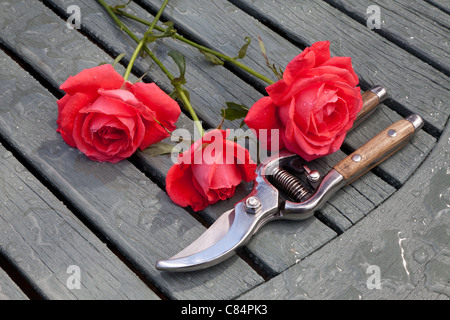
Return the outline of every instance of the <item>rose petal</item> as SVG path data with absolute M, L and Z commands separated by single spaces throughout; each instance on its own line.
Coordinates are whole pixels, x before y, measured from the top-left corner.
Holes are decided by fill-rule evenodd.
M 349 85 L 354 87 L 358 85 L 359 81 L 359 79 L 354 70 L 352 64 L 352 59 L 349 57 L 333 57 L 327 61 L 322 64 L 321 66 L 332 66 L 347 70 L 351 77 L 351 81 L 350 78 L 348 82 Z
M 58 117 L 57 122 L 58 126 L 57 131 L 60 132 L 64 140 L 69 146 L 73 147 L 77 146 L 73 138 L 73 128 L 75 119 L 81 109 L 90 104 L 92 100 L 90 96 L 82 93 L 76 93 L 72 96 L 70 95 L 66 95 L 61 99 L 57 101 L 58 107 Z
M 228 155 L 231 151 L 229 150 L 235 150 L 232 153 L 234 158 L 234 162 L 236 166 L 240 173 L 241 180 L 248 182 L 252 181 L 257 177 L 256 173 L 257 165 L 251 159 L 249 151 L 236 143 L 228 140 L 226 140 L 225 143 L 226 156 L 225 158 L 228 162 L 230 157 Z
M 276 108 L 272 101 L 271 97 L 263 97 L 256 102 L 250 109 L 247 115 L 244 120 L 248 127 L 255 130 L 256 135 L 264 148 L 268 150 L 272 150 L 272 142 L 271 129 L 279 130 L 281 127 L 281 122 L 276 111 Z M 280 138 L 278 142 L 279 149 L 285 148 Z M 261 130 L 261 129 L 266 129 L 265 135 Z
M 116 100 L 124 103 L 135 109 L 137 114 L 138 112 L 143 118 L 152 122 L 156 119 L 156 113 L 147 107 L 140 101 L 136 98 L 134 94 L 129 91 L 121 89 L 113 90 L 107 90 L 99 89 L 99 93 L 101 96 Z
M 311 47 L 305 48 L 302 53 L 297 56 L 288 63 L 283 74 L 283 80 L 287 83 L 285 84 L 291 85 L 294 81 L 297 78 L 306 70 L 320 65 L 330 59 L 330 52 L 329 50 L 330 42 L 328 41 L 315 42 Z
M 139 100 L 156 114 L 156 118 L 164 127 L 170 131 L 174 131 L 175 127 L 174 125 L 180 116 L 181 110 L 177 102 L 174 100 L 162 90 L 154 83 L 146 83 L 138 82 L 131 87 L 131 90 L 138 100 Z
M 71 95 L 75 95 L 77 93 L 84 93 L 92 95 L 96 95 L 99 88 L 108 89 L 117 89 L 121 87 L 124 82 L 123 77 L 117 72 L 114 69 L 109 63 L 96 67 L 84 70 L 74 76 L 70 76 L 60 87 L 60 89 Z
M 183 207 L 191 206 L 194 211 L 198 211 L 203 209 L 207 207 L 209 203 L 196 189 L 193 184 L 193 176 L 192 171 L 190 166 L 187 166 L 185 170 L 182 170 L 180 165 L 176 164 L 169 169 L 166 178 L 166 190 L 169 196 L 173 202 Z
M 318 84 L 325 83 L 323 82 L 339 81 L 340 79 L 338 75 L 330 74 L 325 74 L 319 75 L 310 76 L 303 78 L 299 79 L 295 82 L 288 88 L 282 88 L 282 90 L 278 90 L 281 85 L 275 86 L 277 83 L 273 85 L 267 87 L 266 90 L 273 101 L 275 105 L 279 107 L 290 103 L 290 100 L 298 95 L 303 93 L 304 90 L 313 85 Z
M 290 85 L 301 75 L 304 70 L 314 67 L 315 63 L 315 53 L 308 48 L 288 63 L 284 71 L 283 75 L 283 79 L 287 85 Z
M 86 106 L 79 111 L 81 113 L 93 113 L 91 112 L 106 114 L 104 115 L 119 116 L 130 117 L 134 117 L 139 114 L 137 110 L 125 102 L 114 99 L 105 96 L 101 96 L 95 100 L 95 102 Z
M 320 41 L 313 43 L 309 49 L 315 53 L 315 67 L 320 66 L 331 58 L 330 49 L 329 50 L 330 45 L 330 41 Z
M 325 64 L 318 67 L 305 71 L 304 74 L 305 77 L 310 77 L 326 75 L 326 74 L 331 75 L 335 75 L 340 78 L 339 79 L 333 81 L 340 81 L 350 85 L 351 86 L 356 86 L 359 80 L 355 81 L 354 77 L 354 73 L 353 73 L 346 69 L 335 66 L 325 65 Z

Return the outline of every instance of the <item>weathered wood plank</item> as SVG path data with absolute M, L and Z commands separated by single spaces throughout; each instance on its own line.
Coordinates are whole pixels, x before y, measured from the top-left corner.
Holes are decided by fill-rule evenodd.
M 376 186 L 372 188 L 365 188 L 363 193 L 351 187 L 346 188 L 347 192 L 342 191 L 334 200 L 341 207 L 338 211 L 348 218 L 337 217 L 334 210 L 334 215 L 329 214 L 330 210 L 326 208 L 321 213 L 330 221 L 339 221 L 338 229 L 344 230 L 352 225 L 347 221 L 350 215 L 350 220 L 353 224 L 361 218 L 390 195 L 394 189 L 373 175 L 369 175 L 364 178 L 366 182 L 355 185 Z M 300 258 L 335 236 L 335 232 L 327 232 L 319 222 L 313 219 L 314 223 L 305 224 L 306 229 L 299 228 L 297 235 L 293 236 L 293 240 L 283 240 L 290 238 L 280 237 L 280 241 L 274 241 L 270 243 L 289 243 L 280 246 L 288 249 L 290 244 L 294 243 L 296 238 L 310 239 L 310 249 L 302 254 L 298 255 L 293 258 L 289 251 L 285 256 L 286 260 L 279 259 L 277 266 L 270 266 L 275 259 L 271 259 L 272 252 L 265 246 L 260 247 L 250 244 L 252 255 L 267 268 L 269 273 L 276 273 L 280 272 Z M 126 46 L 118 47 L 117 40 L 124 34 L 115 34 L 110 35 L 115 26 L 101 21 L 93 21 L 85 18 L 86 31 L 95 30 L 98 41 L 105 44 L 116 52 L 128 50 Z M 158 179 L 159 183 L 164 184 L 165 175 L 172 163 L 167 161 L 167 157 L 157 157 L 151 158 L 143 153 L 138 153 L 138 158 L 144 169 Z M 244 194 L 239 192 L 234 198 L 210 207 L 204 211 L 208 220 L 213 221 L 223 212 L 231 208 L 234 203 L 242 198 Z M 234 90 L 235 96 L 256 96 L 255 92 L 249 92 L 244 86 L 238 85 L 245 89 L 238 91 Z M 193 124 L 183 117 L 177 125 L 192 131 Z M 104 11 L 94 7 L 88 11 L 90 16 L 96 17 Z M 202 79 L 190 78 L 188 85 L 193 82 L 194 87 L 202 86 Z M 225 78 L 227 82 L 240 83 L 229 71 Z M 274 231 L 278 227 L 267 226 L 268 234 L 277 235 Z M 378 133 L 379 128 L 375 126 L 370 126 L 364 130 Z M 139 13 L 136 6 L 130 4 L 127 8 L 134 13 Z M 369 198 L 375 198 L 382 193 L 384 198 L 372 202 Z M 396 113 L 387 111 L 388 117 L 383 118 L 384 123 L 389 123 L 389 115 Z M 421 161 L 423 157 L 417 156 L 417 151 L 410 157 Z M 331 166 L 325 166 L 319 162 L 319 169 L 325 168 L 327 172 Z M 310 237 L 308 233 L 321 234 L 321 237 L 314 236 Z M 275 248 L 274 252 L 285 252 L 279 248 Z M 339 153 L 340 157 L 334 159 L 342 159 L 345 154 Z M 416 162 L 412 167 L 418 166 L 421 162 Z M 148 21 L 153 18 L 143 15 Z M 255 240 L 255 244 L 264 242 Z M 146 66 L 141 66 L 142 73 Z M 58 2 L 59 6 L 63 7 L 62 3 Z M 404 160 L 398 160 L 401 164 Z M 316 232 L 320 229 L 324 232 Z M 301 247 L 298 251 L 302 252 Z M 360 141 L 365 139 L 361 137 Z
M 0 268 L 0 300 L 28 300 L 28 298 L 18 286 L 14 282 L 3 269 Z
M 219 50 L 224 50 L 230 54 L 239 44 L 239 36 L 258 34 L 264 38 L 267 51 L 277 53 L 276 60 L 282 65 L 297 54 L 299 50 L 293 45 L 230 4 L 220 0 L 212 1 L 207 4 L 180 0 L 169 4 L 167 19 L 172 20 L 185 29 L 184 31 L 213 47 L 219 47 Z M 435 139 L 422 131 L 412 143 L 420 146 L 418 151 L 413 147 L 403 150 L 401 156 L 394 157 L 382 167 L 387 178 L 398 187 L 421 162 L 429 151 L 427 146 L 432 147 Z M 355 129 L 349 140 L 349 148 L 356 148 L 377 134 L 386 126 L 400 118 L 395 112 L 390 112 L 385 108 L 386 112 L 373 115 L 370 121 L 366 121 L 364 129 Z M 263 73 L 266 67 L 260 56 L 258 45 L 255 40 L 248 50 L 248 57 L 243 61 Z M 360 57 L 356 61 L 355 66 L 367 64 L 366 54 L 362 55 L 359 48 L 349 44 L 348 55 L 352 57 Z M 289 19 L 293 19 L 292 14 L 286 14 L 284 18 L 284 10 L 279 11 L 276 21 L 284 21 L 286 27 L 293 23 L 292 30 L 298 30 L 299 19 L 289 22 Z M 252 10 L 256 10 L 255 6 L 259 3 L 261 7 L 270 12 L 278 10 L 278 4 L 263 4 L 257 2 L 252 6 Z M 340 12 L 324 3 L 326 11 L 315 7 L 315 12 L 326 14 L 336 14 Z M 395 88 L 391 87 L 384 79 L 380 79 L 380 83 L 386 86 L 391 97 L 395 99 L 398 95 Z M 392 70 L 389 66 L 384 67 L 383 59 L 389 58 L 381 56 L 373 57 L 373 61 L 381 61 L 378 67 L 383 66 L 383 71 Z M 306 32 L 312 36 L 314 31 L 319 32 L 321 28 L 312 28 L 305 25 L 302 29 L 302 35 Z M 299 6 L 293 6 L 295 12 L 303 19 L 313 19 L 308 17 L 302 17 Z M 216 44 L 227 39 L 227 45 L 222 47 Z M 334 43 L 334 38 L 338 36 L 330 32 L 330 40 Z M 313 5 L 309 2 L 302 2 L 302 6 Z M 322 21 L 327 17 L 317 17 L 316 21 Z M 447 91 L 441 91 L 441 96 L 445 96 Z M 342 29 L 346 30 L 347 18 Z M 324 26 L 324 30 L 335 29 Z M 328 17 L 330 23 L 335 20 Z M 399 75 L 404 75 L 403 71 L 399 71 Z M 338 50 L 334 54 L 342 54 Z M 360 64 L 362 56 L 364 61 Z M 396 50 L 391 54 L 396 55 Z M 354 31 L 359 35 L 360 31 Z M 425 118 L 426 114 L 420 114 Z M 236 21 L 240 21 L 237 25 Z
M 119 52 L 129 50 L 130 46 L 118 46 L 117 42 L 117 38 L 123 37 L 123 33 L 108 35 L 115 29 L 113 24 L 109 24 L 99 19 L 89 18 L 91 16 L 96 18 L 103 13 L 103 9 L 91 4 L 83 9 L 87 16 L 83 21 L 87 32 L 92 29 L 97 35 L 98 39 L 109 47 L 114 51 Z M 239 79 L 235 80 L 231 73 L 226 73 L 220 82 L 226 87 L 231 87 L 232 91 L 237 97 L 252 97 L 255 101 L 260 95 L 254 91 L 249 91 L 247 87 Z M 373 135 L 379 132 L 379 127 L 375 126 L 366 126 L 363 132 L 364 137 L 360 137 L 359 141 L 364 140 L 369 133 Z M 408 168 L 415 168 L 420 162 L 427 153 L 425 150 L 423 156 L 417 156 L 417 151 L 410 154 L 410 158 L 419 161 L 419 163 L 408 166 Z M 404 172 L 393 169 L 390 173 L 399 174 L 398 178 L 395 174 L 391 180 L 395 181 L 401 180 L 404 177 L 410 176 Z M 193 87 L 201 87 L 205 79 L 199 79 L 193 78 L 191 82 Z M 403 157 L 399 162 L 398 158 L 394 158 L 391 162 L 390 168 L 398 162 L 400 166 L 405 162 Z M 67 3 L 57 2 L 61 12 Z M 131 5 L 127 7 L 134 12 L 138 12 L 137 7 Z M 206 65 L 204 60 L 201 65 L 196 65 L 197 68 L 203 69 Z M 389 124 L 389 117 L 385 118 L 383 123 Z M 207 106 L 215 104 L 213 100 L 205 105 Z M 147 66 L 140 66 L 143 73 Z M 123 38 L 121 43 L 126 43 L 127 38 Z M 207 95 L 201 99 L 205 99 L 211 97 L 211 95 Z M 354 132 L 358 132 L 357 136 L 362 135 L 358 129 Z M 236 83 L 240 89 L 240 91 L 236 91 Z M 188 55 L 188 49 L 182 52 Z M 146 19 L 150 20 L 153 18 L 144 16 Z M 204 103 L 202 103 L 200 109 L 203 109 Z M 394 113 L 388 113 L 389 116 L 396 114 Z M 217 97 L 217 92 L 212 96 Z M 217 114 L 212 117 L 218 118 Z M 116 3 L 110 3 L 113 5 Z M 237 127 L 235 125 L 231 127 Z M 425 135 L 423 132 L 421 135 Z M 242 100 L 241 98 L 237 100 Z
M 179 42 L 175 42 L 170 39 L 164 39 L 148 46 L 156 53 L 158 58 L 170 71 L 175 76 L 179 74 L 178 67 L 168 55 L 169 51 L 176 50 L 182 53 L 187 59 L 186 78 L 190 85 L 188 87 L 192 103 L 200 119 L 204 122 L 206 127 L 216 128 L 221 122 L 221 109 L 225 107 L 225 102 L 230 101 L 246 105 L 252 105 L 255 96 L 261 95 L 253 87 L 233 75 L 230 71 L 207 62 L 203 55 L 198 50 Z M 96 1 L 83 0 L 78 3 L 83 13 L 81 26 L 86 33 L 108 50 L 111 54 L 116 56 L 122 53 L 127 53 L 121 62 L 126 64 L 134 51 L 136 44 L 130 37 L 117 27 L 103 8 Z M 157 83 L 167 92 L 171 92 L 174 88 L 162 71 L 148 58 L 139 58 L 135 63 L 135 71 L 141 75 L 150 70 L 147 79 Z M 44 2 L 61 14 L 67 16 L 66 9 L 74 1 L 66 0 L 45 0 Z M 138 37 L 142 37 L 148 27 L 125 18 L 124 22 Z M 132 3 L 126 8 L 132 8 L 143 18 L 149 21 L 153 20 L 152 16 L 148 14 L 138 6 Z M 240 120 L 232 122 L 225 120 L 224 127 L 239 127 Z M 61 85 L 57 76 L 49 78 L 57 86 Z M 109 5 L 123 4 L 119 0 L 108 1 Z M 13 26 L 10 32 L 15 32 L 18 26 Z M 69 73 L 63 72 L 61 75 L 65 76 Z M 233 77 L 238 81 L 229 81 Z M 247 91 L 247 95 L 239 94 Z M 81 56 L 75 56 L 79 60 Z
M 324 229 L 322 224 L 315 219 L 313 223 L 309 222 L 302 227 L 300 227 L 295 235 L 290 234 L 293 232 L 288 232 L 292 238 L 281 236 L 281 242 L 271 240 L 280 247 L 285 248 L 289 251 L 286 257 L 289 262 L 283 266 L 274 266 L 271 272 L 278 272 L 291 265 L 304 256 L 322 245 L 335 236 L 335 233 L 328 229 Z M 102 38 L 101 42 L 115 52 L 121 52 L 121 49 L 126 50 L 130 50 L 133 46 L 121 32 L 114 33 L 113 36 L 108 36 L 109 33 L 114 32 L 114 25 L 110 23 L 109 25 L 103 25 L 107 19 L 100 19 L 101 22 L 97 21 L 99 16 L 103 16 L 103 9 L 97 6 L 96 9 L 91 9 L 97 5 L 90 3 L 87 7 L 83 7 L 84 16 L 83 21 L 83 26 L 96 30 L 97 36 Z M 156 157 L 151 159 L 147 156 L 140 153 L 138 157 L 143 158 L 144 166 L 148 172 L 155 176 L 161 182 L 165 177 L 165 173 L 171 165 L 170 161 L 163 157 Z M 340 201 L 341 205 L 348 203 L 354 203 L 350 206 L 359 210 L 361 208 L 366 210 L 366 212 L 358 211 L 357 217 L 352 220 L 356 221 L 368 213 L 369 209 L 373 208 L 373 202 L 366 200 L 362 200 L 365 205 L 361 206 L 361 199 L 352 196 L 361 192 L 353 191 L 349 193 L 344 193 Z M 247 91 L 245 86 L 242 86 L 240 80 L 227 71 L 221 71 L 226 73 L 221 79 L 227 80 L 226 88 L 230 81 L 238 84 L 233 87 L 233 93 L 238 97 L 250 97 L 254 99 L 260 98 L 256 94 L 254 90 L 251 92 Z M 224 211 L 224 206 L 231 207 L 234 202 L 242 197 L 244 193 L 238 193 L 236 198 L 222 204 L 210 208 L 205 212 L 212 222 L 218 215 Z M 39 66 L 35 66 L 42 69 L 41 73 L 49 79 L 51 83 L 60 83 L 65 80 L 67 73 L 63 72 L 54 74 L 45 72 L 47 71 Z M 263 256 L 267 256 L 267 261 L 272 261 L 271 254 L 266 245 L 261 247 L 262 254 L 257 252 L 258 244 L 251 251 L 258 261 L 264 261 Z M 304 250 L 302 246 L 307 246 L 303 243 L 298 250 L 293 249 L 302 254 L 291 255 L 291 245 L 297 239 L 306 239 L 310 249 Z M 368 177 L 368 181 L 363 185 L 374 185 L 380 188 L 378 191 L 373 191 L 374 195 L 364 195 L 367 197 L 378 197 L 375 195 L 384 193 L 383 189 L 389 189 L 389 185 L 385 184 L 384 186 L 376 183 L 372 183 Z M 335 215 L 327 218 L 331 221 L 336 220 L 341 221 L 339 229 L 346 230 L 350 225 L 347 218 L 341 217 Z M 277 235 L 278 226 L 269 226 L 265 228 L 267 231 L 263 230 L 263 236 L 266 231 L 268 234 Z M 50 52 L 52 57 L 59 57 L 62 65 L 64 60 L 63 55 L 59 55 L 58 50 L 53 49 L 46 52 Z M 73 49 L 70 53 L 76 62 L 80 53 Z M 121 39 L 120 43 L 129 43 L 121 47 L 117 47 L 117 39 Z M 40 57 L 41 61 L 47 61 L 48 57 L 48 53 Z M 140 67 L 143 73 L 147 69 L 146 65 L 142 63 L 138 68 Z M 203 79 L 199 79 L 195 86 L 202 86 Z M 24 44 L 23 39 L 17 38 L 15 43 Z M 185 122 L 189 129 L 194 129 L 191 123 Z M 60 4 L 60 6 L 65 9 L 66 2 Z M 196 77 L 191 77 L 188 81 L 195 81 Z M 348 214 L 350 213 L 345 208 L 341 210 Z M 74 42 L 79 41 L 76 37 L 72 39 Z M 32 47 L 26 52 L 36 49 Z M 275 248 L 275 251 L 280 251 L 280 248 Z M 207 65 L 203 60 L 200 63 Z M 151 165 L 153 160 L 156 165 Z M 88 19 L 86 15 L 93 18 Z M 316 231 L 321 229 L 321 233 Z M 163 51 L 168 49 L 159 49 Z M 200 105 L 203 107 L 204 102 Z M 91 26 L 91 21 L 94 21 Z M 214 97 L 217 97 L 217 92 Z M 317 234 L 321 235 L 318 238 Z M 214 73 L 218 71 L 214 70 Z M 354 200 L 357 200 L 355 204 Z M 181 119 L 179 126 L 182 121 Z
M 341 10 L 357 20 L 365 26 L 368 18 L 367 8 L 372 5 L 378 6 L 380 13 L 380 28 L 375 31 L 401 47 L 417 56 L 426 62 L 443 71 L 448 75 L 450 74 L 450 57 L 448 53 L 450 49 L 449 38 L 449 34 L 450 20 L 448 15 L 439 9 L 423 1 L 408 1 L 402 0 L 393 2 L 384 0 L 369 1 L 365 0 L 350 1 L 332 0 L 325 1 Z
M 228 70 L 221 68 L 214 70 L 208 70 L 211 66 L 197 53 L 189 53 L 190 49 L 181 47 L 182 52 L 188 57 L 188 67 L 193 60 L 195 65 L 194 73 L 205 74 L 205 70 L 213 75 L 224 74 L 215 80 L 208 80 L 203 76 L 199 78 L 187 75 L 190 86 L 202 88 L 204 81 L 209 81 L 216 91 L 212 95 L 203 92 L 204 96 L 196 95 L 191 95 L 191 99 L 198 102 L 201 108 L 211 105 L 218 105 L 217 101 L 209 99 L 223 99 L 220 94 L 229 96 L 230 92 L 241 101 L 261 96 L 258 92 L 250 87 Z M 87 30 L 95 30 L 98 40 L 115 52 L 126 51 L 133 47 L 124 35 L 108 18 L 99 20 L 98 16 L 104 12 L 103 8 L 92 2 L 85 2 L 86 6 L 82 8 L 85 13 L 84 25 Z M 309 248 L 306 252 L 310 253 L 337 235 L 333 231 L 314 218 L 306 226 L 297 230 L 304 238 L 309 239 L 302 245 Z M 137 158 L 144 170 L 154 177 L 160 184 L 164 185 L 165 175 L 173 163 L 167 156 L 151 157 L 142 152 L 138 152 Z M 242 189 L 234 198 L 206 209 L 204 213 L 207 219 L 212 222 L 222 213 L 232 207 L 234 203 L 238 201 L 249 193 Z M 193 136 L 195 128 L 192 121 L 183 114 L 177 124 L 177 128 L 186 128 Z M 148 63 L 141 60 L 136 66 L 142 73 L 146 70 Z M 282 271 L 290 265 L 285 265 L 283 270 L 278 268 L 274 271 L 268 266 L 270 273 Z M 66 3 L 53 1 L 63 8 Z M 159 46 L 158 54 L 167 50 Z M 219 111 L 212 116 L 216 122 Z M 240 120 L 236 124 L 230 127 L 238 127 Z M 136 7 L 131 4 L 128 8 Z M 265 255 L 271 255 L 266 251 Z M 175 48 L 180 49 L 177 45 Z M 290 240 L 282 240 L 292 242 Z M 263 259 L 255 259 L 260 261 Z
M 433 5 L 443 11 L 447 13 L 448 14 L 450 14 L 450 5 L 447 1 L 433 0 L 424 0 L 424 1 L 429 3 Z
M 292 41 L 308 45 L 320 40 L 328 40 L 332 42 L 331 50 L 333 55 L 352 57 L 355 70 L 365 85 L 383 84 L 391 94 L 391 102 L 402 111 L 408 110 L 421 114 L 427 122 L 429 129 L 438 132 L 442 130 L 450 113 L 450 109 L 445 102 L 449 99 L 449 82 L 446 76 L 430 66 L 367 28 L 362 28 L 360 24 L 323 1 L 308 0 L 300 2 L 293 0 L 275 1 L 259 0 L 255 1 L 236 1 L 237 5 L 244 8 L 260 20 L 269 22 L 287 36 Z M 299 49 L 290 42 L 281 38 L 268 28 L 240 10 L 228 1 L 222 0 L 209 1 L 207 4 L 199 0 L 179 0 L 170 3 L 166 18 L 174 21 L 187 33 L 203 40 L 210 46 L 221 50 L 231 55 L 238 51 L 243 37 L 251 36 L 255 39 L 249 47 L 248 55 L 244 62 L 254 69 L 267 74 L 265 62 L 261 56 L 255 36 L 260 35 L 264 41 L 271 60 L 284 67 L 288 61 L 299 53 Z M 140 0 L 153 9 L 158 8 L 162 1 Z
M 148 287 L 116 256 L 57 199 L 13 157 L 11 153 L 0 144 L 0 163 L 2 170 L 0 177 L 0 250 L 44 298 L 53 299 L 158 299 L 157 295 Z M 79 268 L 80 288 L 69 287 L 67 283 L 72 284 L 73 271 L 69 270 L 70 265 Z M 2 66 L 5 61 L 1 54 Z
M 208 298 L 229 298 L 261 282 L 262 278 L 242 260 L 236 257 L 217 267 L 208 270 L 209 281 L 205 281 L 205 272 L 198 272 L 187 275 L 177 274 L 162 274 L 153 267 L 156 261 L 181 250 L 202 233 L 205 229 L 183 209 L 175 205 L 168 199 L 167 195 L 127 161 L 114 165 L 96 163 L 88 160 L 76 150 L 68 147 L 56 132 L 56 107 L 55 98 L 42 88 L 13 62 L 8 61 L 2 69 L 2 77 L 9 80 L 2 82 L 2 100 L 7 102 L 2 105 L 0 128 L 2 135 L 40 172 L 78 209 L 93 226 L 99 230 L 148 278 L 170 297 L 195 299 Z M 41 67 L 36 68 L 44 74 L 57 74 L 60 79 L 53 82 L 61 82 L 70 74 L 75 74 L 81 70 L 71 70 L 60 66 L 59 73 L 48 72 L 48 66 L 42 60 L 54 60 L 63 65 L 73 64 L 72 57 L 77 56 L 83 60 L 82 68 L 93 67 L 100 61 L 109 60 L 107 55 L 77 32 L 71 34 L 64 22 L 41 3 L 24 1 L 11 4 L 2 3 L 3 12 L 12 16 L 11 9 L 15 12 L 15 20 L 28 21 L 28 30 L 18 25 L 16 30 L 23 30 L 21 39 L 15 42 L 17 50 L 28 53 L 23 57 L 35 57 L 33 50 L 42 52 L 34 39 L 33 26 L 46 32 L 50 43 L 40 43 L 47 53 L 33 62 Z M 221 290 L 211 290 L 215 283 L 221 283 Z M 245 277 L 246 281 L 236 283 L 236 277 Z M 70 49 L 67 53 L 64 44 L 69 45 Z
M 430 156 L 408 182 L 389 199 L 354 227 L 279 276 L 243 295 L 242 299 L 446 299 L 450 299 L 450 292 L 448 284 L 450 265 L 450 218 L 449 211 L 450 199 L 449 195 L 450 177 L 450 127 L 448 126 Z M 378 271 L 380 287 L 374 289 L 376 273 L 375 267 Z

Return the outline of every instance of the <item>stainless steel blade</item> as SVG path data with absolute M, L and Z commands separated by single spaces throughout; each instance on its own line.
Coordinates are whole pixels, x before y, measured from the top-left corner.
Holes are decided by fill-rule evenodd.
M 169 259 L 174 259 L 187 256 L 192 255 L 199 252 L 204 250 L 212 245 L 222 239 L 229 230 L 234 220 L 234 209 L 230 209 L 230 210 L 222 214 L 203 234 L 187 247 L 180 252 Z
M 243 205 L 241 204 L 234 209 L 226 212 L 201 236 L 188 247 L 168 260 L 161 260 L 156 263 L 156 268 L 160 270 L 171 271 L 193 271 L 209 267 L 222 261 L 234 254 L 236 250 L 242 246 L 249 240 L 255 229 L 255 225 L 258 221 L 254 215 L 247 214 L 243 209 Z
M 274 218 L 278 211 L 278 190 L 268 182 L 261 170 L 270 166 L 258 166 L 257 175 L 254 183 L 254 187 L 249 196 L 235 205 L 235 208 L 224 213 L 209 229 L 190 245 L 179 253 L 167 260 L 161 260 L 156 262 L 156 268 L 160 270 L 171 271 L 191 271 L 206 268 L 216 264 L 226 259 L 235 253 L 237 249 L 246 244 L 254 233 L 264 224 Z M 279 157 L 274 157 L 270 161 L 272 166 L 277 165 Z

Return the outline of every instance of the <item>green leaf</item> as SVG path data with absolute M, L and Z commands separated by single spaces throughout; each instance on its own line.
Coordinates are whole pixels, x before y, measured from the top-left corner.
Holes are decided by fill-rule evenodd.
M 177 32 L 176 28 L 175 30 L 174 27 L 174 22 L 170 21 L 166 21 L 168 22 L 164 22 L 163 25 L 167 27 L 161 36 L 164 37 L 170 37 L 174 36 Z
M 226 102 L 227 109 L 222 109 L 222 117 L 223 117 L 228 120 L 233 121 L 233 120 L 245 118 L 249 110 L 246 106 L 242 105 L 232 102 Z M 243 126 L 242 122 L 240 126 Z
M 155 41 L 160 38 L 162 38 L 173 37 L 177 32 L 174 28 L 174 24 L 171 20 L 166 22 L 162 24 L 168 27 L 162 32 L 164 33 L 156 34 L 153 31 L 147 32 L 143 35 L 146 37 L 146 43 L 150 43 Z
M 245 39 L 246 43 L 243 45 L 239 51 L 237 58 L 242 59 L 246 56 L 247 52 L 247 50 L 251 42 L 251 38 L 249 37 L 245 37 Z
M 159 142 L 150 146 L 142 152 L 152 157 L 160 155 L 168 154 L 172 153 L 173 149 L 174 149 L 175 145 L 168 144 L 163 142 Z
M 110 8 L 114 11 L 119 10 L 117 9 L 122 9 L 124 8 L 132 2 L 132 0 L 130 0 L 125 4 L 121 5 L 117 5 L 113 7 L 110 6 Z
M 209 62 L 211 62 L 216 65 L 224 65 L 224 61 L 220 59 L 216 56 L 215 55 L 205 51 L 199 50 L 205 57 Z
M 123 53 L 117 56 L 112 64 L 112 65 L 114 68 L 116 64 L 120 62 L 120 61 L 126 54 L 127 53 Z
M 178 67 L 179 71 L 180 71 L 180 75 L 178 78 L 174 79 L 177 83 L 181 83 L 182 84 L 186 82 L 185 77 L 186 65 L 186 61 L 184 55 L 179 52 L 175 50 L 171 50 L 168 54 L 174 61 Z

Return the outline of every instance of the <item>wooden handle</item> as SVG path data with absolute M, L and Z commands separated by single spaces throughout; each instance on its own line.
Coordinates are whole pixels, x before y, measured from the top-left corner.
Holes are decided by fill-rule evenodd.
M 393 124 L 384 130 L 379 134 L 373 138 L 363 146 L 344 159 L 333 168 L 340 173 L 348 183 L 350 183 L 386 159 L 402 147 L 408 141 L 418 128 L 412 121 L 403 119 Z
M 387 96 L 386 90 L 380 86 L 376 86 L 367 91 L 362 94 L 363 105 L 354 122 L 353 129 L 366 119 Z

